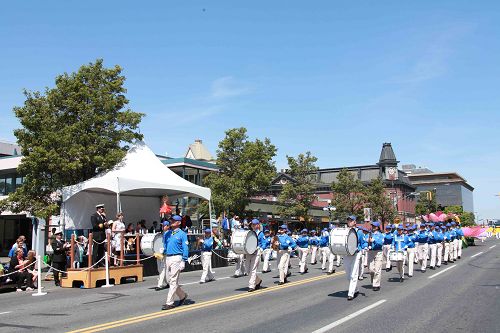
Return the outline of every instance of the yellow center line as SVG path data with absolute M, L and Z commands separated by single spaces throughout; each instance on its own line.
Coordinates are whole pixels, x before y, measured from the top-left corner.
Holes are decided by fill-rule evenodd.
M 167 316 L 180 313 L 191 311 L 226 302 L 238 300 L 288 288 L 337 276 L 344 274 L 346 273 L 343 271 L 330 275 L 319 276 L 288 283 L 284 285 L 270 287 L 263 289 L 261 289 L 251 293 L 243 293 L 212 300 L 185 306 L 166 311 L 160 311 L 138 316 L 128 318 L 112 322 L 97 325 L 68 332 L 68 333 L 97 332 L 109 329 L 132 324 Z

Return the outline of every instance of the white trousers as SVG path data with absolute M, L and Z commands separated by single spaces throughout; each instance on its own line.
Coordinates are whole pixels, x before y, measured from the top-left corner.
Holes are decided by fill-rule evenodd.
M 319 249 L 322 251 L 322 268 L 323 270 L 326 269 L 326 263 L 328 260 L 328 272 L 333 272 L 333 268 L 335 259 L 335 256 L 331 251 L 329 247 L 323 247 Z
M 458 254 L 458 239 L 454 239 L 452 244 L 453 246 L 453 260 L 457 260 Z
M 437 244 L 429 244 L 430 258 L 430 267 L 432 268 L 436 266 L 437 252 Z
M 299 254 L 300 258 L 299 269 L 300 273 L 304 273 L 307 268 L 307 257 L 309 252 L 309 248 L 299 248 Z
M 421 270 L 424 271 L 426 270 L 428 257 L 429 244 L 427 243 L 419 243 L 418 246 L 417 250 L 418 254 L 418 259 L 421 265 Z
M 167 305 L 174 305 L 174 295 L 177 295 L 178 299 L 183 299 L 186 295 L 179 285 L 180 272 L 184 267 L 184 263 L 181 255 L 166 257 L 166 265 L 167 273 L 169 276 L 169 284 L 170 286 L 166 302 Z
M 256 285 L 257 284 L 261 282 L 261 278 L 257 276 L 257 270 L 260 263 L 260 254 L 261 256 L 260 250 L 258 250 L 253 254 L 249 254 L 245 255 L 245 261 L 246 266 L 245 268 L 249 275 L 249 287 L 250 289 L 254 289 Z
M 385 263 L 385 268 L 388 269 L 391 267 L 390 255 L 391 245 L 383 245 L 383 255 L 386 265 Z
M 413 276 L 414 264 L 416 248 L 409 248 L 407 249 L 408 261 L 408 274 L 410 277 Z
M 441 266 L 442 262 L 443 252 L 443 242 L 442 244 L 441 242 L 436 244 L 437 246 L 437 265 L 438 267 Z
M 311 246 L 311 256 L 310 263 L 312 264 L 316 264 L 317 260 L 317 256 L 318 248 L 317 246 Z
M 457 254 L 458 257 L 461 257 L 462 253 L 462 249 L 463 243 L 461 237 L 458 241 Z
M 445 242 L 444 245 L 444 254 L 443 258 L 444 262 L 446 262 L 451 261 L 450 254 L 450 242 Z
M 365 249 L 360 251 L 360 256 L 358 272 L 358 278 L 363 278 L 365 266 L 368 264 L 365 265 L 365 261 L 367 263 L 367 253 L 366 255 L 367 250 Z
M 215 277 L 212 270 L 212 265 L 211 260 L 212 256 L 212 252 L 211 252 L 206 251 L 201 253 L 201 259 L 203 270 L 200 280 L 200 282 L 205 282 L 213 280 Z
M 167 286 L 168 284 L 168 277 L 166 265 L 166 256 L 165 256 L 161 259 L 157 259 L 157 268 L 159 273 L 157 287 L 159 288 L 163 288 Z
M 270 262 L 271 250 L 270 248 L 263 250 L 263 266 L 262 270 L 265 272 L 270 270 Z
M 372 286 L 375 287 L 380 287 L 381 281 L 381 274 L 383 259 L 383 251 L 379 250 L 372 250 L 367 252 L 368 267 L 369 269 L 372 281 Z
M 357 289 L 358 276 L 359 272 L 358 272 L 360 264 L 361 258 L 361 253 L 357 252 L 354 256 L 344 256 L 343 262 L 346 274 L 347 279 L 349 282 L 348 296 L 353 297 Z
M 246 255 L 242 254 L 240 255 L 238 255 L 236 266 L 235 275 L 238 276 L 242 276 L 247 272 L 245 271 L 244 256 Z
M 286 250 L 279 250 L 278 253 L 277 257 L 279 274 L 279 281 L 283 283 L 285 280 L 286 276 L 288 272 L 288 266 L 290 257 L 290 253 Z
M 404 279 L 404 269 L 406 261 L 406 256 L 405 254 L 403 261 L 397 261 L 397 267 L 400 277 Z

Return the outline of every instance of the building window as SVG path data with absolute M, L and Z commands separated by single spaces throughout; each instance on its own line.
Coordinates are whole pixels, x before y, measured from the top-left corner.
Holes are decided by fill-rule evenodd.
M 6 187 L 5 189 L 6 185 L 5 178 L 1 177 L 3 178 L 0 178 L 0 195 L 6 195 Z
M 6 178 L 5 179 L 5 194 L 8 194 L 14 191 L 13 184 L 13 180 L 10 176 Z

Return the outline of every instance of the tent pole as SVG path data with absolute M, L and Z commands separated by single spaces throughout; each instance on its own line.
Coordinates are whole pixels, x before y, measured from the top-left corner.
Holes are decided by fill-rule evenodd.
M 211 218 L 212 214 L 212 208 L 211 201 L 210 199 L 208 203 L 209 207 L 209 226 L 208 226 L 211 230 L 212 228 L 212 222 Z M 202 231 L 203 233 L 203 224 L 201 225 Z
M 116 212 L 117 214 L 121 212 L 122 211 L 121 208 L 120 191 L 119 181 L 119 177 L 117 177 L 117 189 L 116 208 Z

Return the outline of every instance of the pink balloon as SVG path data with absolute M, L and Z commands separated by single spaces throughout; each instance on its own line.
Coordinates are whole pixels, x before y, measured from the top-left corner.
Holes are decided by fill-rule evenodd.
M 438 218 L 440 222 L 443 222 L 447 220 L 447 215 L 445 214 L 440 214 Z
M 421 216 L 424 221 L 427 222 L 429 221 L 429 219 L 427 215 L 423 215 Z
M 444 213 L 442 211 L 438 211 L 434 214 L 439 217 Z

